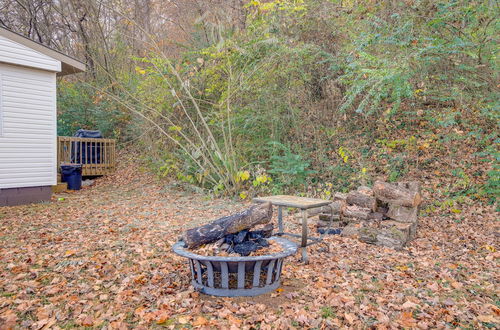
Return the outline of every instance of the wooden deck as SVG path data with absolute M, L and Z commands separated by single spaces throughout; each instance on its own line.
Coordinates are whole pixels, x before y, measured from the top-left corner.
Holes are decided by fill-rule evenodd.
M 114 173 L 116 166 L 116 153 L 115 148 L 116 144 L 116 140 L 112 139 L 107 139 L 85 138 L 59 136 L 57 139 L 57 151 L 58 171 L 61 165 L 66 164 L 82 164 L 82 176 L 100 176 Z

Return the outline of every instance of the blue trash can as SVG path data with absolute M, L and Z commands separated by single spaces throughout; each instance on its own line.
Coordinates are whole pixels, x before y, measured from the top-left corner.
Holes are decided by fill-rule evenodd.
M 61 179 L 62 181 L 67 183 L 68 185 L 68 189 L 73 190 L 79 190 L 81 189 L 82 179 L 82 165 L 78 164 L 72 164 L 70 165 L 61 165 Z

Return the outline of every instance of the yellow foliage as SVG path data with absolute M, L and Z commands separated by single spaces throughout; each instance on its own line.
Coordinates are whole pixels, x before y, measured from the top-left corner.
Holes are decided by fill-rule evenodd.
M 259 175 L 258 177 L 257 175 L 256 181 L 260 183 L 266 183 L 268 179 L 266 175 Z
M 414 91 L 414 95 L 417 96 L 423 92 L 425 91 L 422 89 L 417 89 Z
M 339 147 L 338 152 L 338 154 L 342 159 L 344 163 L 347 163 L 349 158 L 349 157 L 348 153 L 350 152 L 343 147 Z
M 496 252 L 496 249 L 492 246 L 488 245 L 484 245 L 486 246 L 483 246 L 483 248 L 491 252 Z
M 181 131 L 182 127 L 178 126 L 171 126 L 167 129 L 170 131 Z
M 240 171 L 237 173 L 236 182 L 243 182 L 249 179 L 250 178 L 250 174 L 249 171 Z
M 142 75 L 143 75 L 147 72 L 145 70 L 138 66 L 135 67 L 136 72 Z
M 272 182 L 272 179 L 266 175 L 264 174 L 260 175 L 259 174 L 253 182 L 253 185 L 256 187 L 262 184 L 266 184 Z

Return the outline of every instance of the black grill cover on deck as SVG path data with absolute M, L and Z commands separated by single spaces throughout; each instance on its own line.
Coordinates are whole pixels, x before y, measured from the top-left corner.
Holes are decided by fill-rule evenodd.
M 81 144 L 78 142 L 72 142 L 72 163 L 83 164 L 98 164 L 102 163 L 101 154 L 101 147 L 100 143 L 96 143 L 86 142 Z M 89 130 L 79 129 L 74 135 L 74 137 L 89 138 L 94 138 L 98 139 L 103 137 L 100 131 L 96 130 Z
M 99 130 L 88 130 L 80 129 L 75 133 L 74 137 L 89 138 L 104 138 Z

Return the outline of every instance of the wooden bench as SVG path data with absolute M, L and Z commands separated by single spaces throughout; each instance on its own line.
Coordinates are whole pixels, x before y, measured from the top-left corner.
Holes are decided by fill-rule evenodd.
M 319 199 L 286 195 L 274 195 L 276 196 L 258 197 L 253 199 L 254 202 L 259 203 L 269 202 L 273 205 L 278 206 L 278 235 L 286 235 L 301 238 L 301 245 L 302 261 L 307 264 L 308 262 L 308 258 L 306 248 L 308 246 L 322 241 L 323 234 L 320 238 L 314 237 L 308 237 L 308 226 L 307 219 L 308 221 L 307 210 L 310 209 L 330 205 L 331 201 Z M 282 207 L 291 207 L 300 209 L 302 213 L 302 234 L 300 235 L 289 233 L 285 233 L 283 227 Z

